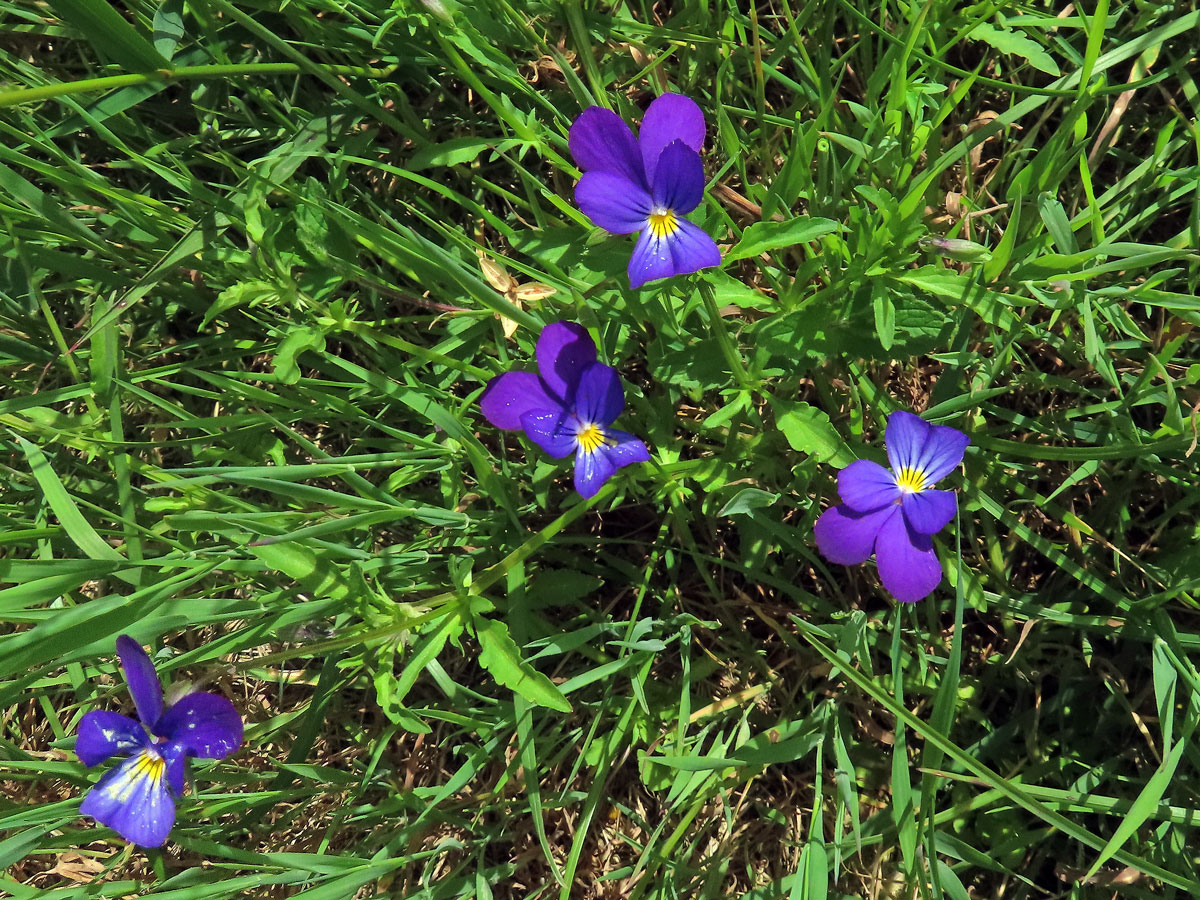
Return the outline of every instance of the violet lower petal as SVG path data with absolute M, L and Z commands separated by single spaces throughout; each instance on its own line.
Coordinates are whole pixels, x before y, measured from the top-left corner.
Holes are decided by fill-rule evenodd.
M 575 198 L 578 205 L 593 223 L 613 234 L 627 234 L 636 232 L 646 227 L 652 206 L 651 195 L 641 187 L 623 176 L 607 172 L 596 171 L 585 173 L 575 188 Z
M 651 229 L 647 227 L 640 235 L 634 247 L 627 270 L 631 288 L 636 290 L 648 282 L 671 276 L 676 274 L 674 258 L 666 238 L 659 238 L 652 233 Z
M 80 804 L 80 812 L 113 829 L 126 840 L 143 847 L 158 847 L 164 843 L 175 821 L 175 803 L 169 789 L 165 760 L 152 749 L 146 749 L 124 761 L 101 778 Z
M 480 398 L 480 407 L 486 419 L 495 427 L 506 430 L 518 430 L 522 428 L 520 416 L 530 409 L 554 407 L 562 403 L 561 399 L 550 396 L 537 374 L 525 372 L 509 372 L 493 378 L 488 384 Z
M 905 495 L 901 503 L 902 510 L 910 527 L 918 533 L 932 535 L 944 528 L 954 516 L 956 511 L 956 497 L 953 491 L 927 489 L 919 492 Z
M 866 513 L 860 513 L 843 504 L 826 510 L 818 519 L 814 527 L 814 533 L 820 553 L 830 562 L 846 565 L 855 565 L 866 561 L 874 552 L 877 536 L 884 524 L 899 513 L 899 507 L 889 506 Z
M 641 150 L 629 126 L 610 110 L 594 105 L 586 109 L 575 120 L 570 128 L 568 145 L 572 156 L 580 169 L 586 172 L 607 172 L 621 176 L 628 181 L 647 189 L 648 183 L 644 169 Z
M 703 113 L 698 105 L 688 97 L 675 93 L 666 93 L 655 99 L 647 109 L 639 133 L 638 142 L 640 146 L 647 180 L 652 183 L 663 148 L 678 139 L 697 153 L 704 147 L 706 128 Z
M 931 594 L 941 581 L 942 571 L 930 538 L 911 529 L 903 515 L 894 515 L 885 522 L 877 535 L 875 549 L 877 566 L 883 586 L 899 601 L 909 603 L 918 601 Z
M 593 497 L 616 471 L 618 467 L 612 458 L 607 445 L 602 445 L 591 453 L 580 447 L 576 454 L 574 477 L 574 485 L 577 492 L 585 499 Z

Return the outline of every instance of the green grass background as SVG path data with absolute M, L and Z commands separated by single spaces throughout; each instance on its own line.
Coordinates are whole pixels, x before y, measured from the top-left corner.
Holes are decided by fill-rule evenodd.
M 1200 557 L 1196 549 L 1200 185 L 1196 3 L 905 3 L 882 0 L 443 2 L 0 1 L 0 835 L 0 890 L 18 898 L 629 898 L 1084 898 L 1197 896 Z M 709 196 L 695 216 L 727 251 L 724 268 L 630 292 L 623 272 L 632 242 L 600 233 L 574 208 L 566 129 L 586 105 L 606 104 L 631 121 L 664 89 L 695 97 L 709 120 Z M 229 695 L 246 715 L 247 746 L 228 762 L 199 764 L 168 847 L 145 853 L 77 815 L 90 774 L 70 753 L 81 715 L 130 706 L 112 651 L 123 631 L 151 646 L 163 673 Z M 957 521 L 938 538 L 948 580 L 924 603 L 900 609 L 881 592 L 872 568 L 827 566 L 814 552 L 812 522 L 834 499 L 836 468 L 857 457 L 881 458 L 883 422 L 897 408 L 970 432 Z M 584 322 L 628 386 L 623 426 L 648 439 L 654 462 L 626 471 L 587 504 L 570 492 L 567 469 L 481 419 L 477 395 L 493 374 L 530 363 L 538 328 L 557 319 Z M 557 293 L 516 307 L 482 273 L 478 252 Z M 990 257 L 950 261 L 918 242 L 942 234 L 984 244 Z

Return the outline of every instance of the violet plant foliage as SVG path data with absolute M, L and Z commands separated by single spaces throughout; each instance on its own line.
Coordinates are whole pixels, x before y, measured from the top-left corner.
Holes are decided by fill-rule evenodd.
M 575 457 L 574 487 L 583 498 L 592 498 L 617 470 L 632 463 L 649 461 L 647 445 L 633 435 L 610 427 L 624 409 L 624 391 L 616 370 L 598 361 L 594 342 L 583 327 L 574 323 L 554 323 L 543 328 L 536 347 L 537 373 L 518 371 L 505 373 L 490 380 L 480 399 L 481 411 L 491 424 L 505 430 L 523 430 L 530 439 L 554 458 Z
M 116 648 L 138 716 L 137 720 L 111 711 L 91 711 L 81 719 L 74 749 L 80 760 L 89 768 L 116 756 L 127 758 L 97 782 L 82 802 L 80 812 L 109 827 L 130 842 L 147 848 L 164 845 L 176 819 L 175 801 L 184 791 L 187 758 L 224 759 L 237 751 L 243 740 L 243 723 L 231 701 L 211 693 L 191 692 L 166 705 L 163 690 L 151 660 L 141 645 L 125 634 L 117 639 Z
M 882 584 L 897 599 L 910 604 L 930 595 L 942 579 L 942 569 L 930 537 L 942 529 L 955 515 L 957 507 L 954 491 L 932 489 L 934 485 L 958 466 L 970 441 L 964 433 L 948 426 L 931 425 L 912 413 L 900 411 L 893 413 L 886 424 L 885 441 L 890 470 L 870 460 L 858 460 L 838 472 L 838 493 L 843 503 L 824 512 L 815 523 L 815 536 L 820 553 L 831 562 L 848 565 L 863 563 L 874 554 Z
M 694 101 L 680 94 L 666 93 L 654 100 L 647 110 L 638 136 L 612 111 L 598 106 L 586 108 L 571 126 L 568 149 L 584 174 L 574 190 L 578 206 L 595 223 L 613 234 L 639 234 L 628 268 L 631 287 L 635 289 L 650 281 L 720 265 L 721 255 L 712 237 L 683 217 L 699 205 L 704 195 L 705 177 L 699 151 L 703 148 L 706 128 L 702 111 Z

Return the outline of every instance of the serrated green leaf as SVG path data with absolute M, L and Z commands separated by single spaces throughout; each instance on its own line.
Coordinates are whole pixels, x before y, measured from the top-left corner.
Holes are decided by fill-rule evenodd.
M 553 683 L 524 660 L 504 623 L 493 619 L 477 620 L 475 630 L 482 649 L 478 661 L 501 684 L 531 703 L 566 713 L 571 712 L 572 706 Z
M 745 284 L 741 281 L 718 269 L 709 269 L 704 272 L 705 279 L 713 285 L 715 298 L 718 307 L 736 306 L 743 309 L 770 310 L 778 303 L 774 298 Z
M 1058 77 L 1062 72 L 1057 63 L 1041 44 L 1019 32 L 1005 28 L 996 27 L 986 23 L 979 23 L 971 32 L 970 37 L 984 41 L 1002 53 L 1017 56 L 1024 59 L 1039 70 Z
M 770 404 L 775 412 L 775 423 L 793 450 L 811 455 L 820 462 L 827 462 L 839 467 L 847 465 L 855 458 L 823 411 L 803 402 L 782 401 L 773 399 Z
M 321 352 L 325 347 L 325 335 L 313 328 L 301 327 L 290 331 L 277 350 L 274 360 L 274 373 L 283 384 L 295 384 L 299 379 L 301 374 L 296 360 L 301 353 L 311 350 Z
M 209 307 L 205 314 L 200 326 L 201 331 L 205 330 L 209 324 L 228 310 L 245 305 L 251 306 L 268 299 L 278 297 L 278 289 L 273 285 L 264 281 L 253 280 L 235 284 L 223 290 Z

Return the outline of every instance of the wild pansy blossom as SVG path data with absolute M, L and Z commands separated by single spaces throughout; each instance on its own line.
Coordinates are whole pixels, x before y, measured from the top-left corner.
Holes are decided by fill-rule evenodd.
M 952 427 L 930 425 L 914 414 L 899 411 L 889 417 L 884 438 L 891 471 L 870 460 L 858 460 L 838 472 L 838 491 L 843 504 L 824 511 L 814 528 L 819 551 L 831 562 L 848 565 L 863 563 L 874 553 L 883 586 L 901 602 L 916 602 L 931 593 L 942 579 L 942 569 L 932 545 L 931 536 L 943 528 L 956 514 L 955 492 L 931 488 L 960 464 L 970 439 Z
M 543 328 L 536 346 L 538 373 L 508 372 L 490 380 L 479 402 L 483 413 L 490 423 L 504 430 L 524 430 L 531 440 L 556 459 L 575 454 L 574 486 L 580 495 L 590 499 L 620 467 L 650 459 L 646 445 L 634 436 L 610 427 L 624 409 L 624 392 L 616 370 L 597 361 L 596 347 L 584 327 L 574 323 L 554 323 Z
M 699 152 L 705 141 L 705 124 L 702 111 L 693 100 L 679 94 L 667 93 L 654 100 L 647 109 L 637 140 L 629 127 L 613 111 L 600 107 L 589 107 L 571 124 L 568 149 L 584 174 L 575 189 L 575 198 L 582 211 L 596 224 L 614 234 L 640 233 L 627 270 L 632 289 L 649 281 L 720 265 L 720 253 L 712 238 L 682 216 L 698 207 L 704 193 L 705 177 Z
M 164 843 L 175 821 L 175 800 L 184 790 L 187 758 L 224 759 L 236 751 L 243 741 L 243 724 L 233 704 L 225 698 L 211 693 L 189 693 L 167 706 L 154 666 L 143 647 L 125 634 L 117 638 L 116 648 L 138 715 L 138 720 L 109 711 L 91 711 L 81 719 L 74 752 L 88 768 L 115 756 L 129 757 L 100 779 L 81 804 L 80 812 L 109 827 L 133 844 L 156 848 Z

